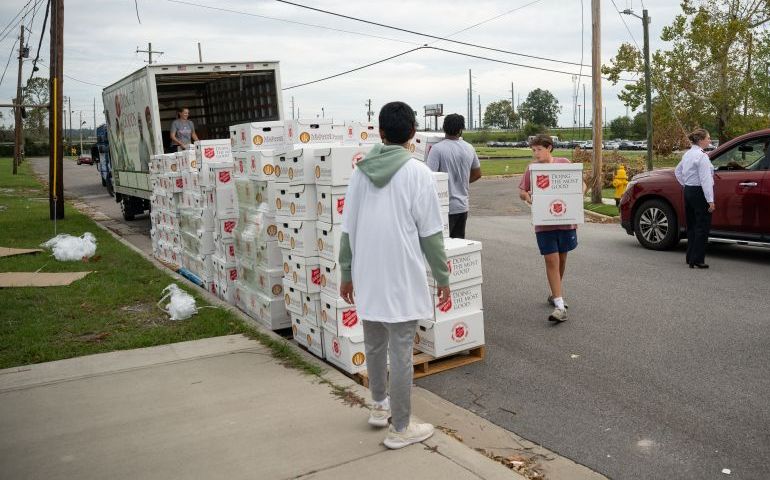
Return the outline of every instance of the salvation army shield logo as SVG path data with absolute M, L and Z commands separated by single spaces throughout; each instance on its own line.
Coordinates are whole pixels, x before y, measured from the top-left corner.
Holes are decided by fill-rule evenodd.
M 341 355 L 341 348 L 339 344 L 338 338 L 334 338 L 332 341 L 332 351 L 335 356 L 339 358 Z
M 228 233 L 232 233 L 234 230 L 236 226 L 236 221 L 230 220 L 228 220 L 224 222 L 223 228 L 224 232 Z
M 228 171 L 221 171 L 218 173 L 219 181 L 222 183 L 229 183 L 231 179 L 230 172 Z
M 452 333 L 451 337 L 453 341 L 459 343 L 463 341 L 467 338 L 468 334 L 468 328 L 466 324 L 462 322 L 460 322 L 452 326 Z
M 550 176 L 548 175 L 536 175 L 536 184 L 538 188 L 543 189 L 547 189 L 550 185 Z
M 311 275 L 312 283 L 318 285 L 322 284 L 321 283 L 321 272 L 320 268 L 316 269 L 312 269 Z
M 355 309 L 350 309 L 352 310 L 347 310 L 343 312 L 342 322 L 345 327 L 350 328 L 354 327 L 358 322 L 357 313 Z
M 338 214 L 342 215 L 344 210 L 345 197 L 342 197 L 337 199 L 337 204 L 336 209 Z
M 552 202 L 549 206 L 549 213 L 554 216 L 559 217 L 565 214 L 567 210 L 566 204 L 561 200 L 557 199 Z
M 215 149 L 212 147 L 207 147 L 203 149 L 204 157 L 210 159 L 215 157 Z
M 452 309 L 452 300 L 451 295 L 448 300 L 442 305 L 439 306 L 439 310 L 444 313 L 445 313 Z

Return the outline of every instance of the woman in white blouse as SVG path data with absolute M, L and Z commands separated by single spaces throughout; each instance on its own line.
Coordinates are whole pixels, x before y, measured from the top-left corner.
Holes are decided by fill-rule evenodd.
M 709 145 L 711 140 L 708 131 L 700 128 L 693 131 L 688 137 L 692 143 L 692 147 L 684 154 L 682 159 L 675 169 L 675 174 L 678 181 L 683 187 L 687 229 L 687 247 L 686 260 L 690 268 L 706 268 L 710 267 L 705 262 L 705 250 L 711 223 L 711 213 L 715 210 L 713 170 L 709 157 L 702 150 Z

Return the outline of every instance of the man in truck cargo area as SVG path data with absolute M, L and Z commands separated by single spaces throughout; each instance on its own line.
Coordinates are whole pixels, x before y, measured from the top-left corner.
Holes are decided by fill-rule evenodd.
M 465 238 L 465 230 L 469 208 L 468 202 L 469 192 L 469 185 L 482 177 L 479 159 L 472 145 L 462 140 L 461 135 L 465 127 L 463 115 L 455 114 L 448 114 L 443 123 L 443 129 L 445 133 L 445 139 L 433 146 L 428 155 L 426 163 L 434 171 L 448 173 L 449 203 L 449 229 L 451 238 Z
M 383 106 L 379 114 L 380 135 L 384 143 L 375 145 L 353 171 L 346 194 L 339 261 L 342 275 L 340 295 L 348 304 L 355 304 L 358 316 L 363 322 L 366 363 L 373 403 L 368 423 L 376 427 L 389 427 L 384 445 L 394 450 L 428 439 L 434 432 L 433 425 L 411 422 L 411 388 L 413 377 L 413 346 L 418 320 L 434 318 L 433 296 L 427 282 L 425 258 L 436 281 L 439 305 L 445 305 L 450 300 L 449 273 L 443 239 L 443 225 L 438 198 L 430 168 L 411 156 L 407 143 L 415 135 L 415 112 L 404 102 L 392 102 Z M 388 386 L 388 354 L 390 361 L 390 374 Z
M 170 136 L 172 144 L 172 148 L 179 151 L 186 150 L 191 143 L 199 140 L 197 136 L 193 122 L 189 118 L 189 109 L 185 108 L 180 108 L 177 112 L 177 118 L 172 122 L 170 130 Z

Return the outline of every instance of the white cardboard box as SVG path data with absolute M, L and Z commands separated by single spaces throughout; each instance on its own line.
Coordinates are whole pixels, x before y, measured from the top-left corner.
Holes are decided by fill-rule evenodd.
M 234 175 L 236 179 L 247 178 L 250 176 L 250 165 L 248 157 L 244 152 L 240 151 L 233 151 L 234 165 Z
M 250 150 L 244 152 L 248 166 L 249 175 L 251 179 L 259 181 L 275 181 L 275 156 L 278 152 L 274 150 Z
M 220 218 L 227 217 L 235 217 L 238 213 L 237 193 L 233 185 L 227 186 L 217 187 L 212 193 L 214 200 L 216 216 Z
M 333 296 L 339 295 L 339 291 L 341 280 L 341 270 L 338 266 L 338 261 L 330 260 L 323 258 L 319 258 L 319 264 L 321 271 L 321 276 L 320 280 L 321 292 L 325 293 L 326 295 Z
M 261 323 L 271 330 L 276 330 L 284 328 L 288 328 L 292 325 L 282 298 L 272 298 L 258 291 L 250 291 L 247 312 Z
M 220 140 L 201 140 L 195 142 L 196 158 L 199 164 L 211 162 L 232 161 L 232 147 L 229 139 L 222 139 Z
M 276 223 L 278 230 L 277 239 L 279 246 L 282 250 L 291 250 L 290 241 L 291 225 L 294 221 L 289 217 L 276 217 Z
M 346 125 L 346 129 L 345 142 L 352 144 L 356 143 L 361 144 L 376 144 L 382 142 L 379 131 L 378 125 L 374 123 L 364 122 L 352 122 Z
M 347 303 L 337 295 L 331 297 L 323 292 L 320 295 L 321 311 L 320 318 L 322 327 L 331 333 L 336 336 L 346 336 L 346 337 L 363 335 L 363 330 L 362 323 L 357 314 L 356 307 Z
M 443 206 L 448 206 L 449 204 L 448 174 L 444 172 L 432 172 L 433 176 L 434 182 L 439 199 L 439 204 Z
M 290 216 L 295 220 L 317 220 L 316 206 L 317 200 L 316 185 L 311 184 L 305 185 L 293 185 L 288 188 L 288 197 L 290 201 L 289 210 Z
M 319 221 L 332 224 L 342 224 L 347 186 L 337 186 L 319 185 L 316 187 L 317 203 L 316 211 Z
M 235 132 L 235 143 L 239 149 L 243 150 L 275 148 L 282 149 L 289 143 L 287 135 L 285 122 L 275 121 L 270 122 L 260 122 L 244 123 L 231 126 L 230 130 Z
M 473 311 L 460 316 L 449 317 L 438 321 L 424 320 L 418 321 L 418 328 L 415 337 L 415 347 L 420 351 L 436 357 L 440 357 L 453 354 L 483 345 L 485 345 L 483 311 Z
M 348 373 L 357 373 L 366 370 L 366 359 L 363 334 L 349 337 L 336 336 L 330 333 L 324 336 L 324 349 L 325 359 Z
M 234 239 L 234 235 L 237 224 L 237 218 L 218 218 L 215 222 L 216 228 L 216 232 L 218 237 L 224 240 Z
M 292 254 L 291 251 L 282 250 L 283 262 L 284 279 L 289 281 L 291 285 L 304 292 L 312 293 L 316 293 L 320 291 L 321 275 L 321 271 L 319 263 L 319 257 L 304 257 Z
M 357 163 L 362 160 L 371 149 L 371 145 L 365 145 L 361 146 L 343 146 L 317 147 L 313 149 L 305 149 L 311 152 L 314 158 L 314 174 L 315 182 L 319 185 L 327 185 L 346 186 L 349 182 L 353 171 Z
M 275 201 L 274 199 L 276 217 L 291 217 L 290 209 L 291 201 L 291 196 L 289 192 L 289 185 L 288 184 L 276 184 Z
M 450 273 L 450 286 L 469 280 L 482 277 L 482 246 L 481 242 L 464 239 L 459 239 L 445 238 L 444 242 Z M 427 268 L 429 284 L 434 285 L 435 283 L 429 267 Z
M 441 141 L 446 137 L 443 133 L 421 132 L 417 132 L 409 145 L 415 159 L 425 162 L 432 146 Z M 412 144 L 414 148 L 412 151 Z
M 302 315 L 302 296 L 303 292 L 298 289 L 289 278 L 283 277 L 284 302 L 286 310 L 297 315 Z
M 536 162 L 529 165 L 531 180 L 532 195 L 545 194 L 552 194 L 556 195 L 569 194 L 583 194 L 582 163 L 538 163 Z
M 302 308 L 303 316 L 310 324 L 317 326 L 321 326 L 320 322 L 321 312 L 320 293 L 308 293 L 302 292 Z
M 307 257 L 316 257 L 319 255 L 317 241 L 316 221 L 310 220 L 301 221 L 295 220 L 288 221 L 288 230 L 287 228 L 289 249 L 296 255 Z
M 340 129 L 334 130 L 331 119 L 301 119 L 287 122 L 288 136 L 295 145 L 321 144 L 325 143 L 340 144 L 344 141 L 344 131 Z
M 312 353 L 320 358 L 324 358 L 324 343 L 323 341 L 324 333 L 322 328 L 309 322 L 303 317 L 295 314 L 291 315 L 292 325 L 292 331 L 295 341 L 306 348 Z
M 300 148 L 286 153 L 285 157 L 281 160 L 282 170 L 286 168 L 286 174 L 288 177 L 290 185 L 298 185 L 311 184 L 315 183 L 315 178 L 314 174 L 316 157 L 313 155 L 314 149 L 310 147 L 305 148 Z
M 451 291 L 450 295 L 451 301 L 446 305 L 439 309 L 439 302 L 435 286 L 431 288 L 434 301 L 434 317 L 437 321 L 442 319 L 456 316 L 483 309 L 482 296 L 482 278 L 478 277 L 453 284 L 450 289 Z
M 278 187 L 275 181 L 254 181 L 254 198 L 258 206 L 263 206 L 273 214 L 277 214 L 276 209 L 276 203 Z
M 450 237 L 449 218 L 449 211 L 448 206 L 440 206 L 443 226 L 443 229 L 442 233 L 445 240 Z
M 532 223 L 539 226 L 546 225 L 559 225 L 584 224 L 584 198 L 582 193 L 576 194 L 568 194 L 557 195 L 537 194 L 532 196 Z
M 281 268 L 282 262 L 281 250 L 276 241 L 269 241 L 267 242 L 260 242 L 256 244 L 256 253 L 257 265 L 261 265 L 270 268 Z
M 339 257 L 342 229 L 342 224 L 335 225 L 319 221 L 316 223 L 317 241 L 317 246 L 320 257 L 332 261 L 337 261 Z

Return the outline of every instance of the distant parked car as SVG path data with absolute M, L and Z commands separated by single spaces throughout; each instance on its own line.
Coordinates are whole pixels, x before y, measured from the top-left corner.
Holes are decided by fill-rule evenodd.
M 636 150 L 637 148 L 635 142 L 624 140 L 619 143 L 619 150 Z
M 712 216 L 709 238 L 713 241 L 770 246 L 770 142 L 770 128 L 753 132 L 731 140 L 708 153 L 714 172 L 714 201 L 716 209 Z M 682 188 L 674 176 L 674 169 L 661 169 L 634 175 L 620 201 L 621 225 L 629 235 L 635 235 L 639 243 L 646 248 L 656 250 L 673 249 L 686 234 L 687 229 Z
M 612 142 L 606 142 L 603 147 L 604 149 L 609 150 L 618 150 L 619 148 L 619 144 L 618 142 L 614 142 L 610 141 Z
M 82 155 L 77 158 L 76 163 L 78 165 L 85 164 L 89 165 L 93 165 L 94 164 L 93 157 L 89 156 Z

